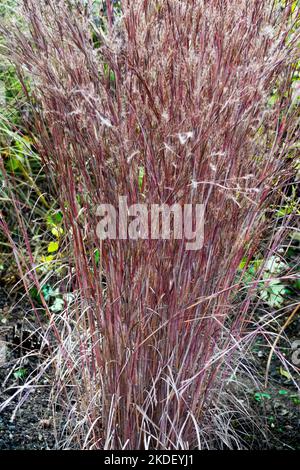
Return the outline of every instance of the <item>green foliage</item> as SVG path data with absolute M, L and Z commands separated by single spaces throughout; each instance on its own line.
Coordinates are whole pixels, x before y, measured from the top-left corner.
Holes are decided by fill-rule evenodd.
M 44 284 L 41 290 L 42 295 L 49 308 L 50 311 L 54 313 L 60 313 L 65 307 L 70 305 L 74 300 L 74 295 L 67 293 L 62 294 L 59 288 L 55 288 L 50 284 Z M 41 305 L 42 303 L 41 296 L 36 288 L 32 288 L 30 292 L 31 298 Z
M 286 295 L 289 291 L 284 284 L 283 285 L 280 281 L 274 280 L 276 281 L 270 281 L 266 287 L 260 290 L 260 296 L 270 307 L 275 308 L 280 308 L 284 302 L 286 297 Z
M 142 167 L 139 167 L 139 172 L 138 181 L 139 189 L 141 192 L 143 185 L 144 178 L 145 174 L 145 170 L 144 167 L 140 166 Z
M 13 375 L 14 375 L 15 379 L 24 380 L 26 377 L 27 373 L 27 369 L 23 368 L 20 368 L 16 370 Z
M 259 297 L 272 308 L 280 308 L 285 301 L 286 297 L 290 290 L 286 284 L 281 280 L 280 275 L 289 266 L 277 256 L 272 256 L 264 263 L 264 259 L 259 259 L 251 261 L 243 275 L 242 281 L 246 286 L 257 280 L 258 270 L 262 268 L 260 279 L 257 290 Z M 243 260 L 239 268 L 241 272 L 246 267 L 246 260 Z
M 272 400 L 273 401 L 277 400 L 279 398 L 275 395 L 279 395 L 282 398 L 288 399 L 289 400 L 296 406 L 300 405 L 300 396 L 285 389 L 281 389 L 276 392 L 272 391 L 260 392 L 255 392 L 253 396 L 254 400 L 257 402 L 262 403 L 267 400 L 268 401 Z
M 94 257 L 96 265 L 98 266 L 100 261 L 100 250 L 98 249 L 96 249 L 94 253 Z
M 259 402 L 260 402 L 264 400 L 269 400 L 271 399 L 271 395 L 269 393 L 263 392 L 256 392 L 254 395 L 254 399 Z
M 48 246 L 48 253 L 54 253 L 58 251 L 59 247 L 59 243 L 57 242 L 50 242 Z
M 280 207 L 276 208 L 276 216 L 279 217 L 283 217 L 290 214 L 294 213 L 294 214 L 299 216 L 300 214 L 300 209 L 298 193 L 296 184 L 293 184 L 291 188 L 292 192 L 291 196 L 285 198 L 285 204 L 282 204 Z
M 8 119 L 12 123 L 16 125 L 21 125 L 21 109 L 23 101 L 24 96 L 23 91 L 21 84 L 16 75 L 15 68 L 11 66 L 7 65 L 8 66 L 2 66 L 2 69 L 0 69 L 0 80 L 4 94 L 2 98 L 2 107 L 0 104 L 0 115 Z

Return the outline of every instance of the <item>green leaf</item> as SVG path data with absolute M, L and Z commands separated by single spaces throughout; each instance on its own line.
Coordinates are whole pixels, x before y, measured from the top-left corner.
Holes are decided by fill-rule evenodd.
M 300 291 L 300 279 L 297 279 L 294 283 L 294 287 L 295 289 Z
M 300 395 L 291 395 L 290 398 L 293 402 L 296 405 L 300 405 Z
M 277 90 L 274 90 L 272 94 L 269 98 L 268 101 L 268 105 L 269 107 L 273 107 L 275 105 L 279 98 L 279 94 L 278 94 Z
M 57 242 L 50 242 L 48 246 L 48 253 L 54 253 L 58 251 L 59 247 L 59 243 Z
M 285 295 L 287 290 L 285 286 L 280 281 L 274 280 L 269 282 L 268 286 L 260 290 L 260 296 L 270 307 L 275 308 L 279 308 L 284 303 L 285 299 Z
M 50 214 L 48 214 L 46 219 L 47 219 L 48 226 L 49 225 L 55 226 L 61 223 L 63 218 L 63 216 L 61 212 L 60 211 Z
M 61 312 L 64 308 L 65 302 L 64 304 L 64 300 L 61 297 L 57 297 L 54 302 L 50 309 L 53 313 L 57 313 Z
M 54 291 L 50 285 L 47 284 L 42 287 L 42 291 L 44 298 L 46 302 L 50 299 L 51 296 L 53 296 Z
M 247 263 L 248 259 L 245 257 L 244 257 L 241 262 L 238 269 L 241 270 L 243 270 Z
M 51 232 L 56 238 L 60 238 L 60 236 L 64 234 L 63 228 L 54 226 L 51 230 Z
M 289 380 L 291 380 L 292 377 L 290 373 L 286 370 L 281 367 L 280 367 L 279 371 L 281 375 Z
M 264 276 L 267 280 L 270 276 L 270 274 L 279 274 L 287 267 L 286 263 L 282 261 L 279 257 L 275 256 L 271 256 L 266 263 Z
M 144 167 L 140 166 L 142 167 L 139 167 L 139 172 L 138 181 L 139 189 L 141 192 L 142 188 L 145 174 L 145 170 Z
M 100 250 L 98 249 L 96 249 L 94 253 L 94 257 L 96 265 L 98 266 L 98 265 L 100 261 Z
M 16 156 L 11 156 L 8 161 L 8 167 L 10 171 L 15 171 L 20 168 L 20 163 L 21 163 L 18 157 Z
M 21 368 L 17 370 L 13 374 L 16 379 L 21 379 L 25 378 L 25 377 L 27 373 L 27 369 Z
M 259 402 L 263 400 L 264 399 L 269 399 L 267 400 L 271 399 L 271 395 L 267 393 L 261 392 L 263 393 L 259 392 L 256 392 L 254 396 L 254 399 Z
M 41 302 L 41 300 L 40 295 L 37 288 L 36 287 L 32 287 L 34 288 L 31 288 L 29 292 L 32 299 L 38 301 L 40 304 Z

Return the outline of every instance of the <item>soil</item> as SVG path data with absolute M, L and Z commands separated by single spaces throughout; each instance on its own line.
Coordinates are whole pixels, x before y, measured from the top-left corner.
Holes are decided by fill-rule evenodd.
M 19 298 L 12 298 L 8 290 L 0 286 L 0 405 L 7 400 L 11 399 L 13 395 L 29 376 L 35 371 L 41 360 L 41 346 L 38 336 L 32 333 L 36 331 L 39 325 L 32 313 L 31 305 Z M 258 436 L 249 436 L 249 448 L 278 449 L 293 449 L 300 450 L 300 395 L 297 386 L 285 372 L 279 359 L 274 356 L 271 363 L 269 384 L 267 389 L 255 389 L 250 381 L 247 386 L 248 401 L 252 404 L 253 410 L 264 421 L 271 437 L 265 442 L 260 442 Z M 58 448 L 55 425 L 49 399 L 53 377 L 50 371 L 46 371 L 30 393 L 26 391 L 13 398 L 6 408 L 0 412 L 0 449 L 29 449 L 33 450 L 54 449 Z M 253 348 L 251 361 L 263 380 L 269 351 L 265 346 L 265 338 L 258 338 Z M 287 329 L 286 333 L 291 342 L 300 339 L 300 314 Z M 286 348 L 286 344 L 283 340 L 278 346 L 282 354 L 288 357 L 291 353 L 291 349 Z
M 56 445 L 55 430 L 53 425 L 52 412 L 50 405 L 49 398 L 51 387 L 51 371 L 44 374 L 31 390 L 25 390 L 12 399 L 18 389 L 30 375 L 34 374 L 41 361 L 40 346 L 39 338 L 34 334 L 38 326 L 31 312 L 31 306 L 24 301 L 12 301 L 6 289 L 0 286 L 0 405 L 7 400 L 13 399 L 0 413 L 0 449 L 33 450 L 54 449 Z
M 298 365 L 298 372 L 287 370 L 279 357 L 274 353 L 271 363 L 269 374 L 268 386 L 266 389 L 258 390 L 254 393 L 253 405 L 258 414 L 263 415 L 271 434 L 270 447 L 277 450 L 286 449 L 300 450 L 300 370 Z M 277 350 L 287 361 L 292 362 L 293 351 L 290 345 L 300 340 L 300 312 L 285 332 L 288 343 L 284 338 L 278 343 Z M 253 354 L 255 358 L 256 367 L 261 376 L 261 380 L 264 382 L 266 369 L 270 348 L 265 346 L 266 340 L 262 337 L 257 340 L 253 348 Z M 282 324 L 286 319 L 284 317 Z

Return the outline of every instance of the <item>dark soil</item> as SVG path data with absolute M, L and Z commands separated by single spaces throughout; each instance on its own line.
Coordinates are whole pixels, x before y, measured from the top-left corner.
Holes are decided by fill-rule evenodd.
M 300 369 L 299 374 L 287 371 L 279 357 L 274 354 L 272 360 L 269 375 L 268 388 L 255 391 L 253 398 L 253 405 L 257 413 L 264 416 L 268 427 L 272 435 L 270 443 L 271 448 L 279 450 L 282 449 L 289 449 L 300 450 Z M 277 349 L 287 361 L 292 362 L 292 357 L 293 351 L 290 344 L 300 339 L 300 312 L 297 317 L 285 332 L 288 341 L 283 339 L 278 344 Z M 269 356 L 270 348 L 264 347 L 266 342 L 264 338 L 259 338 L 253 349 L 257 369 L 260 372 L 262 381 L 264 381 L 267 361 Z M 283 318 L 283 323 L 287 319 Z
M 16 298 L 12 301 L 4 287 L 0 287 L 0 405 L 11 398 L 23 384 L 25 380 L 35 374 L 41 358 L 39 337 L 34 333 L 38 326 L 31 312 L 31 306 L 24 301 L 18 302 Z M 26 390 L 16 396 L 0 413 L 0 449 L 34 449 L 38 450 L 55 448 L 56 442 L 52 416 L 49 400 L 51 385 L 51 373 L 46 372 L 30 391 Z M 21 404 L 20 408 L 16 411 L 14 410 Z
M 0 405 L 11 397 L 30 375 L 34 373 L 43 356 L 38 335 L 32 333 L 39 329 L 32 312 L 31 306 L 26 301 L 11 297 L 6 289 L 0 286 Z M 274 356 L 271 364 L 269 385 L 267 389 L 255 389 L 252 383 L 247 380 L 248 388 L 247 393 L 249 402 L 253 404 L 253 410 L 265 425 L 271 436 L 263 443 L 258 436 L 249 435 L 249 448 L 270 449 L 293 449 L 300 450 L 300 399 L 299 390 L 288 375 L 284 375 L 280 360 Z M 52 412 L 49 399 L 52 379 L 51 372 L 47 371 L 32 390 L 23 392 L 13 399 L 0 414 L 0 449 L 33 449 L 37 450 L 58 448 Z M 267 359 L 270 349 L 265 347 L 265 339 L 260 337 L 254 346 L 252 362 L 255 369 L 260 374 L 263 381 Z M 286 330 L 290 342 L 300 339 L 300 314 Z M 283 339 L 278 346 L 282 354 L 290 360 L 291 349 Z M 20 408 L 15 412 L 16 407 L 21 404 Z

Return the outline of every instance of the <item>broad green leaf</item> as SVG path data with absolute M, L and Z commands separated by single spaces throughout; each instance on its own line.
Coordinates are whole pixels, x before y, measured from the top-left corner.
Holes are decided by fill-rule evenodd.
M 61 227 L 57 227 L 55 226 L 51 229 L 51 233 L 57 238 L 59 238 L 62 234 L 63 236 L 64 232 L 62 228 Z
M 59 247 L 59 243 L 57 242 L 50 242 L 48 246 L 48 253 L 54 253 L 58 251 Z
M 281 260 L 282 259 L 277 256 L 271 256 L 267 261 L 265 265 L 265 272 L 264 276 L 266 279 L 270 277 L 270 274 L 277 274 L 281 273 L 283 269 L 287 267 L 286 263 Z
M 48 301 L 53 294 L 53 288 L 49 285 L 47 284 L 43 286 L 42 289 L 41 289 L 45 300 Z
M 267 400 L 271 399 L 271 395 L 267 393 L 263 392 L 256 392 L 254 396 L 254 397 L 256 401 L 260 401 L 264 399 L 269 399 Z
M 284 303 L 286 291 L 286 287 L 279 281 L 273 280 L 275 281 L 270 281 L 268 286 L 261 289 L 260 292 L 260 296 L 270 307 L 274 308 L 278 308 Z
M 13 374 L 16 379 L 21 379 L 25 378 L 27 371 L 26 369 L 22 368 L 21 368 L 17 370 Z
M 57 313 L 61 312 L 64 308 L 64 300 L 62 298 L 58 297 L 57 297 L 54 302 L 50 309 L 53 313 Z
M 61 212 L 59 211 L 47 215 L 47 221 L 48 225 L 56 226 L 62 222 L 63 216 Z

